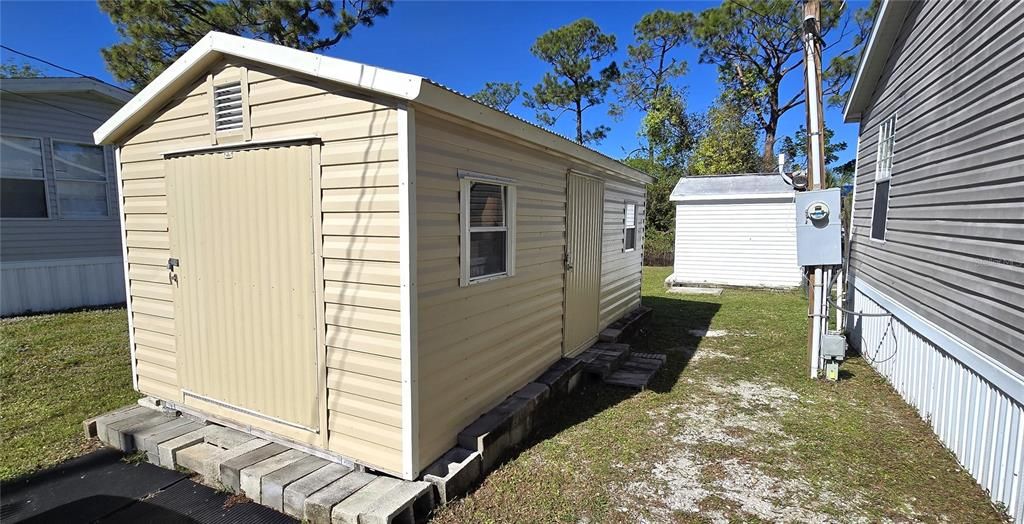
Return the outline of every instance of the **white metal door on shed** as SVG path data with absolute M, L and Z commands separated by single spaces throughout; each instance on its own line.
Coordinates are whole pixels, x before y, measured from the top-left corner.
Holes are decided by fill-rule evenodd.
M 171 255 L 180 264 L 174 270 L 175 331 L 179 379 L 185 403 L 206 403 L 311 431 L 319 426 L 314 277 L 314 232 L 312 219 L 311 152 L 308 145 L 207 153 L 166 159 Z
M 569 356 L 579 353 L 597 338 L 599 318 L 604 185 L 602 181 L 592 177 L 569 173 L 568 178 L 567 201 L 567 239 L 564 328 L 564 353 Z
M 700 200 L 680 203 L 676 207 L 676 247 L 673 280 L 677 283 L 769 287 L 792 287 L 800 285 L 801 275 L 797 264 L 793 197 L 788 196 L 747 199 Z

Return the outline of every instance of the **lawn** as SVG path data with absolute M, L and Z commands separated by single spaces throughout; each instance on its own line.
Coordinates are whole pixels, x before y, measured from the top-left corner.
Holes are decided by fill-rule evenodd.
M 636 350 L 668 354 L 668 362 L 647 391 L 637 394 L 602 385 L 588 385 L 555 411 L 540 433 L 513 458 L 488 476 L 470 496 L 439 511 L 437 522 L 622 522 L 837 521 L 842 522 L 909 521 L 1002 522 L 1004 517 L 992 507 L 987 497 L 936 438 L 928 427 L 866 363 L 856 358 L 845 362 L 840 383 L 810 381 L 806 376 L 806 302 L 798 293 L 728 290 L 720 297 L 666 294 L 662 283 L 669 270 L 647 267 L 644 279 L 644 302 L 656 310 L 649 332 L 632 342 Z
M 126 313 L 124 308 L 107 309 L 11 318 L 0 321 L 0 480 L 5 481 L 63 461 L 89 450 L 95 444 L 84 438 L 81 422 L 85 419 L 132 402 L 137 398 L 131 386 Z

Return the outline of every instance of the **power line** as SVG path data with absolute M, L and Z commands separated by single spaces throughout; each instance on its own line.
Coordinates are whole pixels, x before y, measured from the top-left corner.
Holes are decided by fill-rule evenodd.
M 58 109 L 99 122 L 105 122 L 105 120 L 60 106 L 52 103 L 19 93 L 14 92 L 4 89 L 0 89 L 0 92 L 6 93 L 17 96 L 45 105 Z
M 95 79 L 94 77 L 61 66 L 54 63 L 38 57 L 16 50 L 5 45 L 0 44 L 0 48 L 26 57 L 30 59 L 38 61 L 61 70 L 86 78 Z

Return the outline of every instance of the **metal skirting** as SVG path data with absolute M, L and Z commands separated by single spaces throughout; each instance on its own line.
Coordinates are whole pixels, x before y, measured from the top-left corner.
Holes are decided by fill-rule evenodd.
M 964 467 L 990 495 L 993 502 L 1003 505 L 1010 516 L 1019 523 L 1024 516 L 1024 406 L 977 372 L 949 354 L 896 317 L 854 317 L 850 324 L 851 342 L 860 349 L 864 357 L 931 426 L 940 439 Z M 853 289 L 854 311 L 865 313 L 883 313 L 887 311 L 859 289 Z
M 54 311 L 82 307 L 123 303 L 125 299 L 123 265 L 120 257 L 101 257 L 25 262 L 6 262 L 0 265 L 0 273 L 2 294 L 0 298 L 0 315 L 6 316 L 32 312 Z

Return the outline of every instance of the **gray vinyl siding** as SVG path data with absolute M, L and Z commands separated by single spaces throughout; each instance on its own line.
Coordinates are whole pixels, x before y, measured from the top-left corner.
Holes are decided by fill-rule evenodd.
M 851 246 L 852 272 L 896 301 L 1018 373 L 1024 373 L 1024 55 L 1019 47 L 1024 39 L 1024 4 L 1013 2 L 925 2 L 912 6 L 870 103 L 861 120 Z M 870 239 L 878 127 L 895 112 L 897 120 L 887 226 L 884 242 Z
M 56 186 L 53 175 L 52 140 L 93 144 L 92 132 L 120 107 L 109 99 L 88 93 L 72 94 L 30 94 L 31 99 L 16 94 L 4 92 L 0 104 L 0 134 L 42 138 L 44 172 L 46 181 L 49 219 L 0 219 L 0 261 L 7 262 L 121 256 L 121 245 L 117 209 L 116 174 L 112 149 L 107 148 L 107 188 L 108 218 L 84 219 L 64 219 L 58 215 Z

